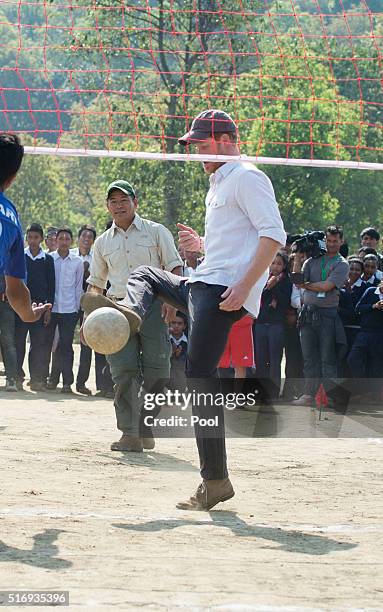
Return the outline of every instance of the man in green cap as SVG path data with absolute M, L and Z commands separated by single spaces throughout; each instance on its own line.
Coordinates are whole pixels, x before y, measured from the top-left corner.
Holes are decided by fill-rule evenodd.
M 182 263 L 170 231 L 161 224 L 142 218 L 137 214 L 137 199 L 135 191 L 131 184 L 124 180 L 116 180 L 107 187 L 106 206 L 113 220 L 112 226 L 96 239 L 93 249 L 93 255 L 88 280 L 88 292 L 102 295 L 109 281 L 107 296 L 115 301 L 124 298 L 129 275 L 140 265 L 149 265 L 181 275 Z M 140 409 L 138 396 L 141 383 L 140 374 L 143 374 L 145 389 L 153 388 L 157 381 L 169 378 L 171 350 L 167 322 L 173 316 L 174 310 L 171 306 L 162 306 L 158 299 L 153 305 L 139 332 L 126 345 L 121 351 L 107 357 L 116 389 L 114 402 L 118 429 L 122 432 L 121 439 L 110 446 L 112 450 L 141 452 L 145 448 L 154 448 L 154 442 L 150 430 L 140 419 Z

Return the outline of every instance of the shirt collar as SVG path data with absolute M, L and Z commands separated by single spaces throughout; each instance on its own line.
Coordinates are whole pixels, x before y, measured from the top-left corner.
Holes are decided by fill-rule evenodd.
M 31 259 L 34 261 L 35 260 L 41 259 L 45 259 L 45 252 L 40 248 L 40 249 L 37 255 L 35 256 L 32 255 L 29 247 L 28 247 L 24 249 L 25 255 L 26 255 Z
M 360 287 L 364 282 L 360 276 L 359 278 L 351 287 L 352 290 L 355 287 Z
M 218 184 L 220 182 L 225 178 L 237 167 L 240 162 L 237 161 L 225 162 L 222 166 L 221 166 L 209 177 L 210 185 Z
M 383 295 L 383 291 L 382 293 L 379 286 L 378 286 L 375 291 L 374 293 L 378 295 Z
M 78 255 L 77 255 L 70 250 L 68 256 L 64 258 L 61 258 L 57 250 L 53 252 L 52 251 L 51 255 L 55 260 L 59 259 L 59 258 L 65 261 L 67 259 L 73 259 L 78 258 Z
M 139 231 L 141 231 L 143 223 L 141 217 L 136 213 L 134 218 L 132 222 L 132 225 L 136 227 Z M 111 227 L 111 229 L 113 233 L 113 236 L 119 230 L 124 231 L 123 229 L 118 227 L 115 223 L 115 221 L 113 221 Z M 128 227 L 128 230 L 125 230 L 128 231 L 129 229 Z
M 177 346 L 183 341 L 187 343 L 189 341 L 184 333 L 179 339 L 176 339 L 171 333 L 170 337 L 174 342 Z

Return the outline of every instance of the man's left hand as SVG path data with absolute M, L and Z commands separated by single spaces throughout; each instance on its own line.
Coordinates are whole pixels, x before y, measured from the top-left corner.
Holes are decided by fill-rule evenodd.
M 224 300 L 219 304 L 219 309 L 227 311 L 235 311 L 240 309 L 243 305 L 247 298 L 249 294 L 249 289 L 239 282 L 230 287 L 229 286 L 221 296 Z
M 175 318 L 177 310 L 176 308 L 168 304 L 163 303 L 162 308 L 162 318 L 164 319 L 165 323 L 169 324 Z

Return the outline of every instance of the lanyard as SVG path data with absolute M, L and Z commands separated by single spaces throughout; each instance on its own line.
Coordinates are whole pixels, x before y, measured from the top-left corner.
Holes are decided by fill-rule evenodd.
M 321 262 L 321 269 L 322 281 L 325 281 L 327 277 L 327 272 L 329 271 L 329 267 L 331 264 L 331 262 L 336 260 L 339 259 L 339 255 L 336 255 L 329 259 L 329 260 L 325 266 L 324 261 L 324 255 Z

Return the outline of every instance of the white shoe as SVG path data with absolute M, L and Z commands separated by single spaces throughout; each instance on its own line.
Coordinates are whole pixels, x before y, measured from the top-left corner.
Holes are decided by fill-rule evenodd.
M 303 394 L 297 399 L 293 401 L 292 400 L 292 405 L 297 406 L 306 406 L 311 407 L 313 404 L 314 400 L 313 396 L 307 394 Z

